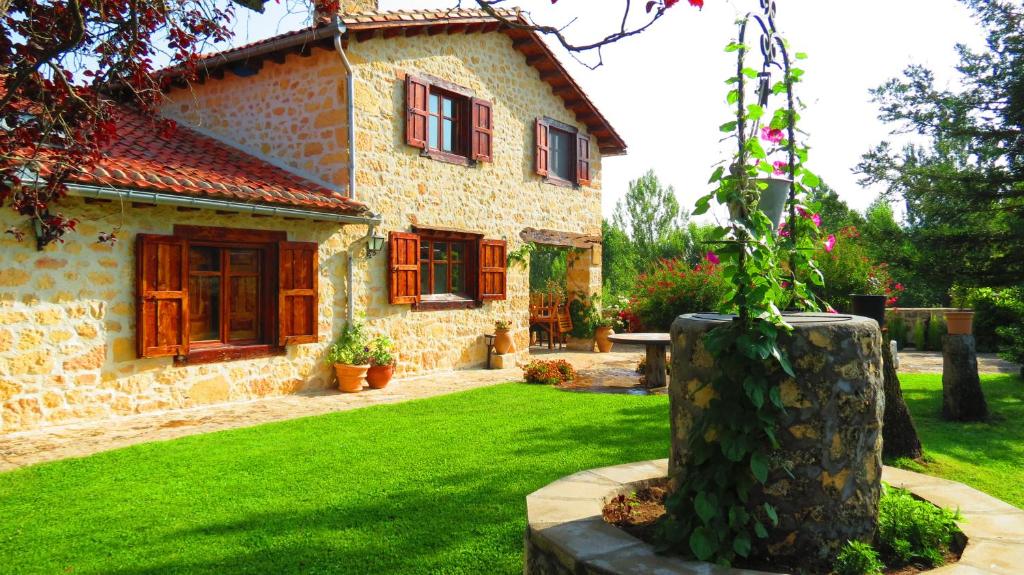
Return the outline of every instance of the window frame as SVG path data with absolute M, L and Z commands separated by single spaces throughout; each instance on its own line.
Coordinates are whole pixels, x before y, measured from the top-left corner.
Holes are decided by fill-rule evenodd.
M 408 85 L 409 80 L 414 80 L 426 87 L 426 107 L 423 111 L 425 122 L 422 146 L 409 140 L 407 124 L 406 143 L 420 148 L 420 156 L 447 163 L 469 167 L 485 162 L 493 162 L 493 108 L 490 101 L 480 99 L 469 89 L 428 74 L 406 72 L 406 108 L 410 107 Z M 479 129 L 474 122 L 474 103 L 484 105 L 488 110 L 488 127 L 482 130 L 488 137 L 487 150 L 475 150 L 475 135 Z M 443 111 L 445 98 L 451 100 L 453 107 L 452 121 L 456 144 L 451 152 L 444 150 L 444 115 Z M 430 124 L 432 119 L 436 119 L 438 127 L 438 147 L 431 147 L 430 138 Z M 433 96 L 438 96 L 438 113 L 430 112 L 430 101 Z M 411 122 L 412 112 L 409 108 L 406 123 Z
M 549 117 L 544 116 L 537 118 L 537 122 L 545 127 L 547 134 L 547 161 L 546 174 L 541 177 L 544 182 L 553 185 L 562 187 L 579 188 L 590 183 L 589 179 L 585 182 L 581 182 L 579 178 L 579 167 L 580 160 L 578 148 L 581 130 L 575 126 L 564 123 Z M 569 142 L 568 159 L 570 179 L 563 178 L 555 174 L 553 167 L 554 149 L 551 136 L 552 130 L 567 134 Z M 591 159 L 588 153 L 587 162 L 589 167 Z
M 187 355 L 175 358 L 175 365 L 207 363 L 229 360 L 261 357 L 284 354 L 286 349 L 277 342 L 278 292 L 278 243 L 288 240 L 286 232 L 182 225 L 174 225 L 173 236 L 183 238 L 186 243 L 187 286 L 192 275 L 191 262 L 191 247 L 214 247 L 220 249 L 221 264 L 220 277 L 229 278 L 229 266 L 224 265 L 229 249 L 257 249 L 260 253 L 260 291 L 258 298 L 260 308 L 259 323 L 260 336 L 253 340 L 228 341 L 228 301 L 229 282 L 222 281 L 220 296 L 219 340 L 192 341 L 190 330 L 186 335 L 189 347 Z
M 466 248 L 463 258 L 465 269 L 465 292 L 461 294 L 423 294 L 420 289 L 419 301 L 413 304 L 412 309 L 416 311 L 432 311 L 479 308 L 484 303 L 476 297 L 479 269 L 477 249 L 485 234 L 450 229 L 421 227 L 413 225 L 412 232 L 419 236 L 420 245 L 437 241 L 452 243 L 457 242 L 463 243 Z M 421 266 L 422 258 L 417 258 L 417 264 Z M 431 249 L 431 272 L 433 274 L 432 253 Z M 450 283 L 450 266 L 447 275 Z M 429 284 L 433 286 L 433 277 Z
M 421 253 L 419 261 L 421 268 L 421 282 L 420 297 L 428 300 L 472 299 L 468 291 L 468 275 L 470 244 L 467 240 L 444 238 L 433 236 L 420 235 Z M 453 270 L 456 263 L 452 258 L 453 252 L 452 248 L 453 244 L 463 245 L 463 255 L 461 260 L 456 264 L 463 269 L 463 291 L 457 292 L 452 289 Z M 434 268 L 438 265 L 446 265 L 445 282 L 447 291 L 438 291 L 435 285 L 436 274 Z M 446 244 L 446 257 L 443 261 L 435 259 L 435 251 L 434 244 Z M 422 267 L 426 263 L 428 274 L 427 281 L 429 288 L 429 293 L 424 293 L 422 286 Z M 421 256 L 425 245 L 428 256 L 426 260 Z

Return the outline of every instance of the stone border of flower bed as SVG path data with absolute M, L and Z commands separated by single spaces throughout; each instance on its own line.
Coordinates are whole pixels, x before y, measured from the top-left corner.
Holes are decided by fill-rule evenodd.
M 602 515 L 603 506 L 612 497 L 634 491 L 646 484 L 667 476 L 667 458 L 583 471 L 560 479 L 527 496 L 528 526 L 525 541 L 525 575 L 613 575 L 642 574 L 675 575 L 757 575 L 765 572 L 739 569 L 732 569 L 655 554 L 652 547 L 604 521 Z M 1024 511 L 960 483 L 885 466 L 882 479 L 893 486 L 906 489 L 921 498 L 940 506 L 959 510 L 963 518 L 958 524 L 969 540 L 960 561 L 929 572 L 938 575 L 1018 575 L 1024 571 Z

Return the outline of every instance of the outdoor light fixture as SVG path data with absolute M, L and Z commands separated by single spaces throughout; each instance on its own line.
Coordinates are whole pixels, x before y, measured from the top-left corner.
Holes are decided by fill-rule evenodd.
M 367 258 L 372 258 L 382 251 L 386 242 L 386 236 L 375 231 L 372 235 L 367 238 Z

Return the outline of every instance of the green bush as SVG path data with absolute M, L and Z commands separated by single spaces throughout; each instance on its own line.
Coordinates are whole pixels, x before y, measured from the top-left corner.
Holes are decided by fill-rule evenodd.
M 887 322 L 889 339 L 897 342 L 898 349 L 902 349 L 906 346 L 907 342 L 908 331 L 906 321 L 901 315 L 893 314 Z
M 1024 377 L 1024 327 L 1019 326 L 1007 326 L 998 328 L 997 333 L 1003 341 L 1002 350 L 999 355 L 1004 359 L 1021 365 L 1020 372 L 1021 377 Z
M 890 567 L 899 567 L 911 563 L 924 563 L 931 566 L 944 564 L 944 553 L 949 550 L 954 535 L 960 532 L 955 522 L 959 514 L 914 498 L 909 492 L 884 485 L 879 507 L 877 546 L 886 564 Z
M 344 326 L 338 340 L 329 348 L 324 360 L 329 364 L 362 365 L 370 362 L 369 336 L 365 332 L 365 327 L 360 321 L 354 321 Z
M 634 289 L 626 315 L 632 331 L 642 330 L 667 332 L 675 318 L 686 313 L 722 311 L 729 285 L 718 267 L 709 263 L 703 263 L 691 268 L 686 262 L 679 260 L 664 260 L 651 273 L 640 276 Z
M 1000 328 L 1012 327 L 1024 323 L 1024 287 L 999 289 L 987 288 L 975 288 L 967 291 L 964 304 L 975 312 L 973 320 L 973 331 L 978 352 L 995 352 L 1011 346 L 1012 336 L 1005 338 L 999 335 Z
M 833 569 L 836 575 L 881 575 L 884 566 L 880 560 L 877 552 L 869 544 L 857 541 L 849 541 L 842 549 L 836 559 Z
M 915 321 L 912 330 L 911 340 L 915 348 L 919 351 L 924 351 L 926 348 L 926 333 L 925 320 L 919 320 L 921 319 Z
M 928 320 L 926 348 L 931 351 L 941 351 L 943 347 L 942 339 L 947 330 L 945 321 L 939 314 L 932 314 Z

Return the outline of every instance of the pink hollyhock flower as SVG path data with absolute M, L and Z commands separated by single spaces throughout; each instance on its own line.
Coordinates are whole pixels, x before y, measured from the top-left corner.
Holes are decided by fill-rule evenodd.
M 838 312 L 833 308 L 829 305 L 827 305 L 826 308 L 826 312 L 832 314 L 837 314 Z
M 720 264 L 720 258 L 712 251 L 708 251 L 706 255 L 707 261 L 714 265 Z
M 837 242 L 836 238 L 834 234 L 830 234 L 825 242 L 825 248 L 826 252 L 831 252 L 834 248 Z
M 813 221 L 816 226 L 817 227 L 821 227 L 822 220 L 820 214 L 813 214 L 810 219 Z
M 902 291 L 904 290 L 904 286 L 900 283 L 896 283 L 895 286 L 894 286 L 897 291 Z
M 761 138 L 772 143 L 777 144 L 782 142 L 784 135 L 781 129 L 765 127 L 762 127 Z
M 790 231 L 786 227 L 786 222 L 781 222 L 778 228 L 778 232 L 780 237 L 790 237 Z
M 773 162 L 773 175 L 782 175 L 788 173 L 788 162 L 780 161 L 782 160 Z
M 791 286 L 790 282 L 788 281 L 783 280 L 780 284 L 782 288 L 787 289 Z

